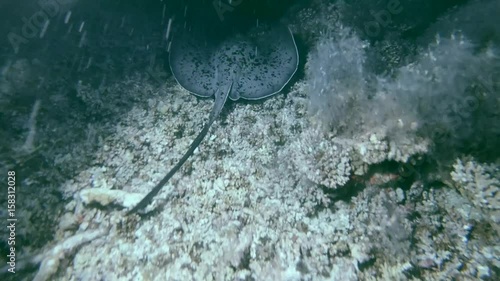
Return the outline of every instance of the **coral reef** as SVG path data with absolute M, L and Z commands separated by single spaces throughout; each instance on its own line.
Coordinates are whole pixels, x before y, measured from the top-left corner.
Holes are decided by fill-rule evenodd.
M 431 24 L 438 15 L 427 15 L 423 19 L 410 11 L 422 1 L 314 1 L 292 9 L 285 15 L 309 49 L 303 73 L 284 93 L 259 102 L 229 103 L 194 154 L 141 214 L 125 215 L 179 159 L 207 119 L 213 100 L 197 98 L 179 87 L 173 78 L 151 65 L 146 74 L 143 60 L 121 72 L 112 70 L 131 63 L 127 52 L 136 44 L 144 46 L 143 38 L 128 35 L 132 24 L 126 21 L 115 42 L 110 36 L 95 67 L 86 68 L 90 56 L 100 51 L 90 35 L 84 53 L 75 53 L 80 71 L 69 78 L 55 71 L 73 58 L 68 56 L 50 65 L 29 57 L 5 61 L 0 80 L 0 107 L 11 102 L 13 110 L 0 114 L 6 134 L 0 153 L 12 156 L 1 160 L 2 169 L 17 169 L 27 177 L 22 179 L 17 213 L 22 224 L 17 228 L 18 275 L 0 274 L 2 280 L 380 280 L 498 280 L 500 269 L 499 201 L 498 134 L 498 65 L 496 25 L 488 43 L 484 33 L 472 36 L 470 21 L 462 34 L 449 31 L 451 18 L 481 11 L 477 0 L 449 10 L 439 7 L 446 16 Z M 392 21 L 373 37 L 362 29 L 380 10 L 397 11 L 396 2 L 404 9 L 391 17 Z M 40 84 L 37 77 L 44 68 L 59 75 Z M 122 43 L 127 51 L 106 56 L 113 61 L 107 65 L 105 53 Z M 28 143 L 29 150 L 15 155 L 7 143 L 19 148 Z M 36 88 L 46 95 L 38 96 L 25 93 Z M 440 158 L 445 148 L 454 158 Z M 493 0 L 481 9 L 496 9 Z M 496 24 L 487 17 L 480 26 Z M 440 24 L 444 24 L 442 34 L 435 36 Z M 146 46 L 131 57 L 144 55 Z M 367 5 L 367 10 L 356 12 L 360 5 Z M 430 25 L 429 34 L 420 29 Z M 413 33 L 420 40 L 407 39 Z
M 474 206 L 483 210 L 490 217 L 486 220 L 490 220 L 496 224 L 500 224 L 500 171 L 496 165 L 492 164 L 480 164 L 473 160 L 469 160 L 464 163 L 458 158 L 453 166 L 454 170 L 451 174 L 452 179 L 460 192 L 469 199 Z

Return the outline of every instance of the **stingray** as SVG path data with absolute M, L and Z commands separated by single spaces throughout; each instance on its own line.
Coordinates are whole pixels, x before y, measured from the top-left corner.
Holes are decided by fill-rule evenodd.
M 235 101 L 239 99 L 250 100 L 257 100 L 265 98 L 280 92 L 290 80 L 298 68 L 298 51 L 292 33 L 286 26 L 279 25 L 274 27 L 262 26 L 252 29 L 243 35 L 239 34 L 219 41 L 208 37 L 204 32 L 186 31 L 174 37 L 171 44 L 169 58 L 170 67 L 175 80 L 186 90 L 199 97 L 215 97 L 215 101 L 208 120 L 183 156 L 178 162 L 163 178 L 128 214 L 134 213 L 147 206 L 166 183 L 181 167 L 199 145 L 207 134 L 211 126 L 220 114 L 227 98 Z

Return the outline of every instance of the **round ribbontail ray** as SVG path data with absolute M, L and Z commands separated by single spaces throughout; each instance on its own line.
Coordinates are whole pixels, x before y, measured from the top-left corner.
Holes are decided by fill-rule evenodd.
M 227 98 L 234 100 L 241 98 L 249 100 L 255 100 L 264 98 L 279 92 L 289 81 L 297 69 L 298 65 L 298 52 L 291 32 L 287 27 L 281 26 L 270 28 L 262 27 L 253 29 L 245 35 L 238 35 L 219 42 L 207 37 L 206 33 L 201 32 L 185 31 L 174 38 L 170 50 L 170 66 L 174 77 L 181 86 L 190 92 L 198 96 L 205 97 L 215 96 L 215 101 L 208 121 L 179 161 L 147 195 L 134 207 L 127 214 L 134 213 L 147 206 L 160 190 L 188 159 L 206 136 L 210 127 L 221 112 Z
M 191 93 L 201 97 L 210 97 L 219 89 L 224 89 L 234 82 L 229 98 L 236 101 L 240 98 L 251 100 L 256 100 L 268 97 L 281 91 L 296 71 L 298 66 L 298 51 L 292 34 L 288 27 L 281 25 L 270 27 L 262 25 L 252 29 L 245 35 L 239 34 L 221 42 L 210 40 L 204 32 L 192 30 L 184 30 L 173 40 L 170 50 L 170 67 L 175 78 L 180 85 Z

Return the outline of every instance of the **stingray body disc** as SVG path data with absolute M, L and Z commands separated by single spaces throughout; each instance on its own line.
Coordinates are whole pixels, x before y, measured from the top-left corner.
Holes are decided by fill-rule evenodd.
M 210 97 L 219 89 L 225 89 L 233 85 L 229 98 L 235 100 L 241 98 L 249 100 L 261 99 L 277 93 L 287 84 L 298 68 L 298 53 L 292 33 L 287 27 L 279 25 L 271 28 L 263 26 L 252 29 L 245 35 L 236 35 L 219 42 L 207 38 L 207 34 L 202 32 L 186 31 L 174 37 L 170 52 L 170 66 L 176 80 L 182 87 L 196 95 L 203 97 Z

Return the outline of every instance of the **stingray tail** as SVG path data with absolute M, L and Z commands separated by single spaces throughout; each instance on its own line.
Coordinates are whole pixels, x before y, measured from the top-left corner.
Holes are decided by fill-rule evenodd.
M 149 193 L 133 208 L 127 212 L 127 215 L 133 214 L 142 209 L 146 207 L 158 193 L 161 189 L 168 181 L 181 167 L 193 153 L 207 134 L 211 126 L 215 120 L 220 114 L 229 94 L 232 90 L 233 82 L 226 93 L 219 90 L 215 93 L 215 102 L 210 115 L 208 122 L 204 126 L 202 130 L 192 142 L 189 148 L 179 161 Z

